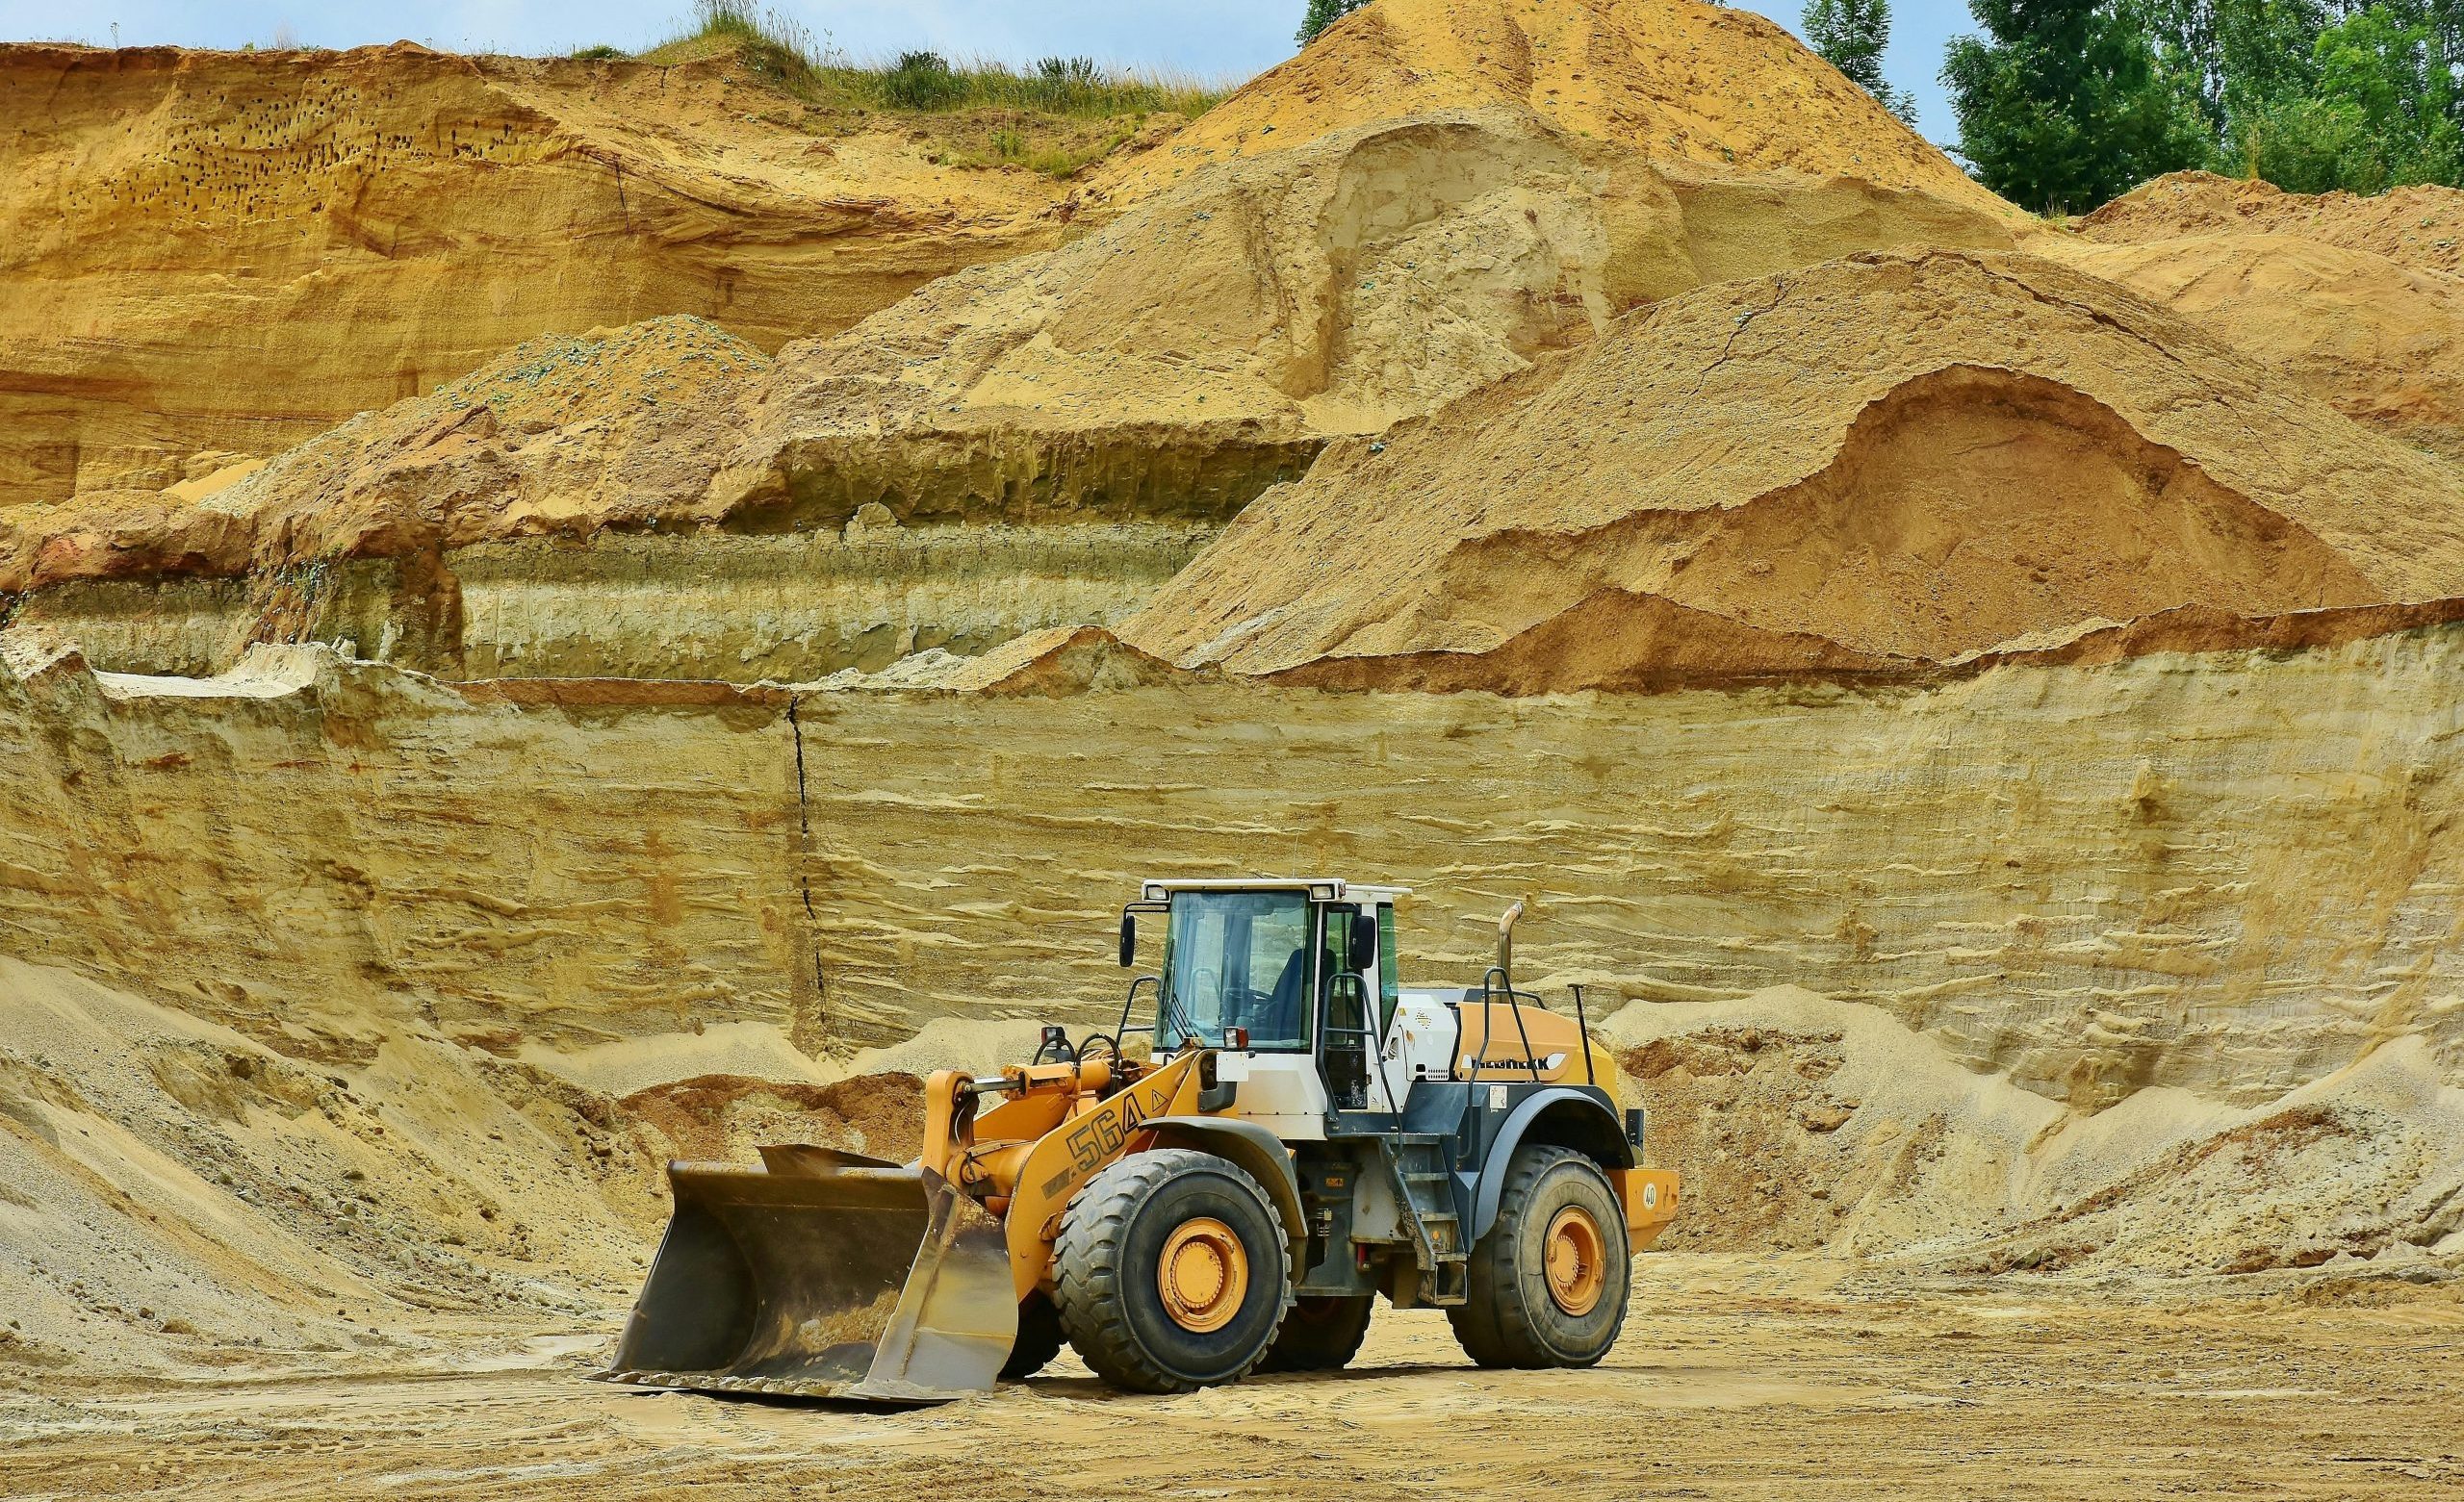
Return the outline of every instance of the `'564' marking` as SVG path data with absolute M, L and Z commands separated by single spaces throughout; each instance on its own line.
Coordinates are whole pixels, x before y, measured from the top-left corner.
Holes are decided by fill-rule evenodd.
M 1043 1191 L 1047 1198 L 1057 1198 L 1076 1180 L 1120 1153 L 1125 1142 L 1142 1121 L 1168 1108 L 1169 1097 L 1164 1090 L 1151 1090 L 1142 1106 L 1136 1090 L 1125 1092 L 1119 1099 L 1090 1113 L 1064 1140 L 1071 1156 L 1071 1165 L 1045 1184 Z

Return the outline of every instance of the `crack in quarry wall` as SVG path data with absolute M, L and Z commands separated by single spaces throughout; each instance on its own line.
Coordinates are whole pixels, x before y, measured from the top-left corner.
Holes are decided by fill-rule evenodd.
M 793 742 L 795 789 L 797 804 L 797 844 L 795 853 L 798 892 L 810 942 L 812 998 L 809 1013 L 800 1007 L 788 1031 L 789 1042 L 799 1049 L 816 1054 L 828 1045 L 829 993 L 826 958 L 820 936 L 821 922 L 814 901 L 810 877 L 813 846 L 805 741 L 799 715 L 801 696 L 788 696 L 783 715 Z

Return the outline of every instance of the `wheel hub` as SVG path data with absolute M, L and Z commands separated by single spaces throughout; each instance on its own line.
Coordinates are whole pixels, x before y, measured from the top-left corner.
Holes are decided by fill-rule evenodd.
M 1249 1276 L 1247 1258 L 1239 1236 L 1225 1222 L 1202 1215 L 1184 1222 L 1172 1232 L 1162 1250 L 1157 1268 L 1158 1288 L 1166 1311 L 1176 1323 L 1194 1334 L 1212 1333 L 1228 1323 L 1244 1303 Z
M 1552 1301 L 1567 1315 L 1578 1317 L 1588 1314 L 1598 1304 L 1606 1286 L 1605 1249 L 1606 1241 L 1600 1226 L 1586 1209 L 1568 1205 L 1552 1219 L 1543 1242 L 1544 1264 Z

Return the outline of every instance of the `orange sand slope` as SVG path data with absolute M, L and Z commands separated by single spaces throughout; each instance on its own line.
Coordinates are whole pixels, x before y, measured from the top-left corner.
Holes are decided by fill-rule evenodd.
M 1778 25 L 1751 13 L 1683 0 L 1382 0 L 1332 27 L 1298 57 L 1263 75 L 1158 150 L 1114 168 L 1114 191 L 1142 195 L 1211 160 L 1270 152 L 1350 124 L 1436 108 L 1502 105 L 1533 114 L 1572 136 L 1645 156 L 1656 164 L 1855 178 L 2015 216 L 2017 212 L 1981 187 Z
M 2178 313 L 2358 419 L 2450 457 L 2464 456 L 2464 193 L 2442 188 L 2402 189 L 2375 198 L 2288 194 L 2262 183 L 2233 182 L 2195 172 L 2158 180 L 2088 217 L 2082 238 L 2042 235 L 2028 247 L 2060 258 Z
M 903 120 L 813 115 L 720 58 L 676 66 L 445 56 L 406 43 L 342 53 L 219 53 L 0 44 L 0 502 L 56 499 L 79 489 L 177 482 L 196 450 L 268 455 L 347 416 L 452 380 L 526 338 L 680 312 L 704 316 L 762 345 L 839 329 L 948 270 L 1059 242 L 1068 187 L 1037 173 L 957 170 L 935 165 Z
M 336 557 L 389 556 L 500 538 L 660 524 L 834 530 L 869 502 L 905 523 L 1143 517 L 1225 521 L 1270 482 L 1297 475 L 1327 436 L 1380 432 L 1605 329 L 1616 310 L 1703 283 L 1897 242 L 2008 245 L 2009 234 L 1991 216 L 1917 193 L 1769 174 L 1665 176 L 1640 164 L 1588 166 L 1570 139 L 1525 115 L 1497 109 L 1448 112 L 1342 130 L 1291 151 L 1213 165 L 1065 246 L 944 278 L 834 339 L 794 342 L 771 364 L 705 320 L 674 318 L 586 340 L 548 339 L 518 348 L 467 379 L 350 421 L 252 471 L 227 466 L 161 491 L 89 491 L 67 506 L 0 508 L 0 589 L 167 573 L 237 574 Z

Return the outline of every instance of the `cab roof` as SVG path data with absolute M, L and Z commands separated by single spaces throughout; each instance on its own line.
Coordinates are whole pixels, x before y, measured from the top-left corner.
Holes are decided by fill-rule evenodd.
M 1165 901 L 1175 892 L 1307 891 L 1315 900 L 1329 902 L 1375 900 L 1389 901 L 1411 894 L 1410 887 L 1352 882 L 1337 878 L 1262 877 L 1258 878 L 1194 879 L 1149 879 L 1142 882 L 1142 894 L 1145 901 Z

